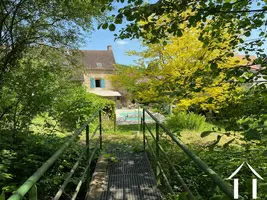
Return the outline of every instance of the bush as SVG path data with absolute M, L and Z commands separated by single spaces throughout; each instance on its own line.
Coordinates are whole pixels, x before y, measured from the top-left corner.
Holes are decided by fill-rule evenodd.
M 206 121 L 206 120 L 205 116 L 198 115 L 191 112 L 190 113 L 180 112 L 178 113 L 173 115 L 166 120 L 166 125 L 170 130 L 174 132 L 179 131 L 184 129 L 193 130 L 200 130 L 204 125 Z
M 58 99 L 57 103 L 54 104 L 53 108 L 50 112 L 50 115 L 57 121 L 58 121 L 60 126 L 65 129 L 69 131 L 74 131 L 86 122 L 99 108 L 103 108 L 103 114 L 107 115 L 112 116 L 115 111 L 115 105 L 114 101 L 109 100 L 91 93 L 88 93 L 85 87 L 79 85 L 66 90 L 66 95 L 62 95 L 62 98 Z
M 0 191 L 4 190 L 8 198 L 20 185 L 21 185 L 48 159 L 69 139 L 69 135 L 64 137 L 58 134 L 46 134 L 42 133 L 38 134 L 28 133 L 21 133 L 17 135 L 18 142 L 12 143 L 2 143 L 4 137 L 8 137 L 10 134 L 0 135 L 0 147 L 4 147 L 0 151 Z M 38 199 L 52 199 L 58 190 L 60 186 L 64 181 L 74 165 L 84 146 L 78 141 L 73 143 L 71 147 L 66 150 L 41 178 L 37 183 L 38 191 Z M 68 199 L 67 195 L 72 193 L 77 185 L 86 164 L 85 157 L 75 172 L 62 197 L 62 199 Z M 85 195 L 86 189 L 82 191 L 78 195 Z

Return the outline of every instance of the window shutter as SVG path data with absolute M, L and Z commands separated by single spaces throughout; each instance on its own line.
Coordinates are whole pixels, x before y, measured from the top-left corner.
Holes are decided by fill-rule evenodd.
M 101 88 L 105 88 L 105 80 L 103 79 L 101 79 L 100 84 L 101 84 Z
M 95 80 L 92 76 L 90 79 L 90 86 L 91 88 L 95 88 L 96 87 L 95 84 Z

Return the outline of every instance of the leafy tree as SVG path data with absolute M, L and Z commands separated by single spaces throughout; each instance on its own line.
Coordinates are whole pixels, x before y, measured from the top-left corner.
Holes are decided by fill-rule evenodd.
M 60 129 L 57 133 L 65 129 L 72 130 L 78 125 L 90 117 L 97 108 L 107 106 L 106 111 L 114 109 L 114 103 L 110 101 L 88 93 L 79 83 L 75 83 L 70 79 L 75 75 L 74 71 L 80 72 L 80 64 L 76 49 L 83 40 L 84 36 L 92 30 L 93 19 L 99 19 L 104 16 L 99 9 L 105 2 L 79 1 L 22 0 L 2 0 L 0 4 L 0 133 L 0 191 L 5 190 L 8 196 L 22 183 L 66 141 L 62 136 L 53 134 L 55 127 Z M 52 185 L 59 186 L 65 177 L 65 173 L 69 172 L 77 157 L 75 153 L 82 146 L 78 144 L 64 155 L 62 160 L 69 160 L 69 162 L 64 161 L 61 165 L 57 162 L 52 170 L 53 177 L 49 175 L 39 183 L 42 190 L 40 199 L 51 199 L 54 193 L 58 188 Z M 42 128 L 49 127 L 44 131 L 35 131 L 37 126 L 33 121 L 38 117 L 47 120 L 52 119 L 55 124 L 45 123 Z
M 105 108 L 106 112 L 112 112 L 114 108 L 114 102 L 104 99 L 93 94 L 88 93 L 85 88 L 71 79 L 74 75 L 72 70 L 80 70 L 74 65 L 76 58 L 69 55 L 65 55 L 65 51 L 58 50 L 45 46 L 40 47 L 32 47 L 18 62 L 18 67 L 16 71 L 10 71 L 4 75 L 8 81 L 2 86 L 2 95 L 0 101 L 0 114 L 1 112 L 0 125 L 0 190 L 6 190 L 10 194 L 46 161 L 66 140 L 70 134 L 66 134 L 76 128 L 78 125 L 89 119 L 96 110 L 101 107 Z M 69 160 L 62 163 L 56 163 L 50 174 L 39 183 L 43 189 L 40 195 L 40 199 L 50 199 L 54 194 L 58 188 L 53 186 L 54 184 L 59 186 L 65 177 L 65 173 L 68 173 L 76 161 L 78 150 L 81 146 L 79 142 L 63 156 L 61 160 Z M 41 118 L 45 123 L 40 125 L 43 130 L 37 129 L 38 125 L 33 121 L 37 118 Z M 60 135 L 59 132 L 65 133 Z
M 135 99 L 137 98 L 137 94 L 139 90 L 139 88 L 137 85 L 138 79 L 139 81 L 142 77 L 143 73 L 145 69 L 144 67 L 132 66 L 123 65 L 117 64 L 115 67 L 115 74 L 112 75 L 108 78 L 111 80 L 113 87 L 121 93 L 125 98 L 129 100 L 131 99 Z
M 104 4 L 98 1 L 93 2 L 89 0 L 83 1 L 63 1 L 41 0 L 20 0 L 16 1 L 12 0 L 2 0 L 0 4 L 0 83 L 0 87 L 6 81 L 4 75 L 11 70 L 15 70 L 18 66 L 18 61 L 31 46 L 37 46 L 41 44 L 57 48 L 66 47 L 71 48 L 75 48 L 82 39 L 84 35 L 83 33 L 90 32 L 92 29 L 92 24 L 93 18 L 99 19 L 102 15 L 102 14 L 99 8 Z
M 113 17 L 113 21 L 109 26 L 122 23 L 124 17 L 128 22 L 126 27 L 121 29 L 118 37 L 122 39 L 127 38 L 143 38 L 147 41 L 152 43 L 159 42 L 161 38 L 166 39 L 172 34 L 179 37 L 182 36 L 186 28 L 199 26 L 202 30 L 199 38 L 204 44 L 208 45 L 211 39 L 207 37 L 203 37 L 203 34 L 210 33 L 213 41 L 217 41 L 219 44 L 223 39 L 222 34 L 226 31 L 232 36 L 228 39 L 232 48 L 238 48 L 248 53 L 256 50 L 259 56 L 263 54 L 263 44 L 267 36 L 264 30 L 265 24 L 265 14 L 267 11 L 267 2 L 260 0 L 217 0 L 213 1 L 203 0 L 199 1 L 189 0 L 176 2 L 176 0 L 159 0 L 152 3 L 142 0 L 130 0 L 127 5 L 119 9 L 117 15 Z M 168 18 L 159 25 L 156 21 L 164 15 Z M 251 35 L 257 35 L 246 42 L 245 39 L 251 36 Z M 107 28 L 109 24 L 103 23 L 101 28 Z M 179 26 L 185 22 L 187 22 L 185 27 Z M 192 11 L 185 15 L 184 11 Z M 153 35 L 148 37 L 147 33 L 152 33 Z M 213 46 L 210 48 L 219 48 L 219 46 Z M 117 0 L 117 2 L 125 2 L 122 0 Z M 143 21 L 149 22 L 142 25 Z M 240 34 L 244 36 L 244 38 L 240 38 Z M 152 16 L 153 20 L 149 20 Z
M 170 104 L 175 104 L 181 109 L 187 109 L 192 108 L 196 110 L 210 110 L 217 111 L 223 106 L 225 101 L 230 93 L 231 84 L 226 81 L 226 74 L 223 70 L 233 69 L 238 63 L 242 63 L 243 61 L 236 57 L 228 58 L 226 54 L 229 52 L 233 54 L 230 47 L 227 46 L 227 42 L 220 45 L 225 48 L 224 52 L 225 56 L 220 58 L 220 62 L 214 64 L 213 61 L 218 55 L 222 55 L 222 50 L 210 50 L 209 48 L 205 48 L 198 39 L 200 32 L 194 28 L 189 29 L 185 29 L 184 35 L 180 37 L 170 36 L 166 45 L 160 43 L 154 44 L 145 44 L 147 48 L 142 52 L 130 52 L 130 54 L 141 56 L 140 63 L 147 63 L 147 67 L 143 74 L 144 75 L 143 80 L 139 77 L 137 97 L 143 102 L 158 102 Z M 212 61 L 212 70 L 208 67 Z M 225 34 L 224 37 L 228 38 L 229 34 Z
M 60 95 L 60 91 L 64 88 L 70 80 L 69 73 L 70 75 L 71 66 L 67 64 L 67 60 L 61 52 L 44 46 L 42 47 L 34 47 L 25 54 L 23 58 L 19 60 L 17 66 L 18 66 L 17 70 L 8 72 L 5 77 L 6 82 L 3 84 L 1 96 L 0 100 L 1 104 L 0 111 L 1 115 L 0 120 L 1 122 L 0 129 L 14 130 L 14 135 L 16 130 L 25 128 L 27 129 L 33 118 L 40 113 L 48 110 L 55 98 Z

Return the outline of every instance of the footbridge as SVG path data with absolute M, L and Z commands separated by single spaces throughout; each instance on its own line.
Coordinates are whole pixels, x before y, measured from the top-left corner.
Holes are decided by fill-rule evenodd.
M 102 120 L 103 114 L 102 110 L 98 110 L 92 117 L 73 134 L 71 138 L 56 151 L 51 157 L 10 196 L 8 198 L 3 191 L 0 196 L 0 200 L 19 200 L 23 199 L 38 200 L 38 191 L 43 189 L 37 186 L 44 175 L 69 147 L 70 149 L 73 143 L 82 143 L 77 139 L 84 133 L 86 140 L 83 149 L 80 153 L 74 165 L 59 189 L 54 195 L 53 200 L 67 199 L 61 195 L 66 192 L 65 190 L 67 186 L 71 181 L 76 171 L 84 159 L 86 163 L 83 167 L 83 171 L 76 186 L 72 188 L 72 192 L 68 195 L 71 200 L 79 199 L 92 200 L 156 200 L 164 199 L 166 194 L 168 194 L 168 198 L 179 199 L 176 197 L 183 194 L 183 199 L 193 200 L 200 198 L 196 198 L 197 191 L 186 183 L 179 172 L 184 167 L 179 165 L 179 171 L 172 161 L 175 157 L 170 158 L 160 143 L 164 132 L 164 139 L 169 141 L 173 145 L 179 147 L 183 153 L 187 156 L 198 169 L 205 173 L 205 177 L 211 181 L 224 195 L 230 199 L 234 199 L 233 189 L 204 162 L 163 125 L 150 111 L 144 108 L 142 112 L 141 121 L 141 125 L 142 151 L 138 152 L 125 152 L 114 148 L 109 152 L 112 157 L 103 155 L 105 154 L 100 152 L 103 148 L 103 135 Z M 163 164 L 168 164 L 168 171 L 171 171 L 172 178 L 176 181 L 175 185 L 170 181 Z M 92 131 L 91 122 L 97 119 L 98 126 Z M 81 194 L 81 187 L 86 187 L 87 192 Z M 178 182 L 180 191 L 175 190 Z M 146 123 L 146 116 L 149 116 L 149 123 Z M 92 164 L 94 160 L 98 160 L 97 165 Z M 151 125 L 151 118 L 155 122 Z M 153 130 L 150 125 L 155 126 Z

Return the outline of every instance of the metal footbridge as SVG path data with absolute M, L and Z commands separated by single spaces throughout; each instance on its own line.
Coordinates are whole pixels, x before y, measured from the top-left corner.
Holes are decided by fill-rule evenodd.
M 66 186 L 70 183 L 75 172 L 85 158 L 86 164 L 77 184 L 72 193 L 68 195 L 71 200 L 79 199 L 90 200 L 158 200 L 163 199 L 167 192 L 175 200 L 179 194 L 175 189 L 174 185 L 170 182 L 163 165 L 167 163 L 169 168 L 172 172 L 171 177 L 177 181 L 181 189 L 180 193 L 184 193 L 186 199 L 191 200 L 196 199 L 194 188 L 188 186 L 178 171 L 176 166 L 172 162 L 173 158 L 169 158 L 165 151 L 160 144 L 161 136 L 162 131 L 171 143 L 181 149 L 200 171 L 201 169 L 205 174 L 223 194 L 230 199 L 234 199 L 233 189 L 227 184 L 204 162 L 163 125 L 157 119 L 150 111 L 144 108 L 141 120 L 141 129 L 143 141 L 142 145 L 143 151 L 134 153 L 132 152 L 122 152 L 114 150 L 113 154 L 115 155 L 116 160 L 112 162 L 103 160 L 103 156 L 98 157 L 98 152 L 102 150 L 103 145 L 102 114 L 102 110 L 98 110 L 85 124 L 81 126 L 65 144 L 56 151 L 53 155 L 8 198 L 8 200 L 19 200 L 23 199 L 38 200 L 38 191 L 43 189 L 38 187 L 38 182 L 58 159 L 64 153 L 66 149 L 76 142 L 81 142 L 77 139 L 81 134 L 85 133 L 86 137 L 86 143 L 83 149 L 65 180 L 61 185 L 58 191 L 52 199 L 55 200 L 67 198 L 61 195 L 65 193 Z M 154 134 L 151 128 L 151 124 L 146 123 L 146 115 L 154 120 L 155 128 Z M 90 123 L 98 117 L 98 125 L 92 132 Z M 84 196 L 80 194 L 82 187 L 86 187 L 87 191 Z M 0 200 L 6 200 L 7 197 L 3 191 L 0 196 Z M 97 159 L 99 161 L 95 166 L 91 163 Z M 95 173 L 89 173 L 95 168 Z M 164 192 L 162 189 L 162 183 L 164 183 Z

